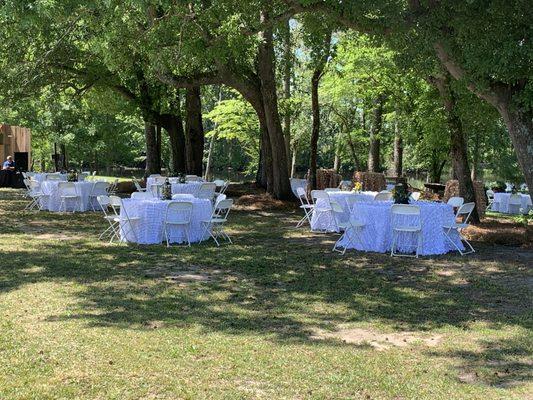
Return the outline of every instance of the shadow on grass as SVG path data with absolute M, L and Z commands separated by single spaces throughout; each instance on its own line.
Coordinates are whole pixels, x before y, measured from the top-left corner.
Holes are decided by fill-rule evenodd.
M 127 329 L 144 329 L 197 326 L 207 331 L 243 334 L 263 335 L 279 341 L 310 341 L 315 329 L 332 329 L 340 324 L 354 322 L 387 324 L 399 330 L 430 330 L 445 326 L 465 327 L 480 319 L 496 326 L 513 325 L 531 328 L 528 310 L 531 283 L 527 267 L 528 258 L 508 251 L 502 257 L 499 267 L 494 267 L 495 249 L 477 242 L 478 253 L 469 257 L 451 256 L 413 260 L 391 259 L 388 255 L 352 252 L 343 257 L 330 252 L 335 235 L 312 234 L 292 228 L 299 215 L 284 213 L 233 213 L 230 229 L 236 245 L 217 248 L 210 242 L 187 248 L 181 247 L 106 245 L 94 239 L 105 225 L 97 214 L 67 215 L 22 212 L 23 201 L 0 202 L 0 215 L 4 220 L 0 237 L 0 293 L 15 290 L 20 286 L 43 281 L 72 282 L 80 285 L 73 295 L 80 299 L 76 309 L 48 319 L 54 321 L 80 319 L 90 326 L 112 326 Z M 496 344 L 481 355 L 457 352 L 451 355 L 477 367 L 499 359 L 505 364 L 508 351 L 525 352 L 526 341 Z M 513 368 L 519 376 L 526 375 L 525 366 L 515 364 Z M 334 340 L 323 340 L 315 342 L 324 345 L 346 345 Z M 501 379 L 488 380 L 489 384 L 504 385 L 505 378 L 502 374 Z M 26 230 L 28 226 L 39 226 L 40 232 Z M 49 239 L 61 232 L 61 240 Z

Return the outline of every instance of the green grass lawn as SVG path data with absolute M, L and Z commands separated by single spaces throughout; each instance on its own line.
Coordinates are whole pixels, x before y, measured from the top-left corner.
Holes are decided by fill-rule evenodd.
M 294 230 L 299 212 L 235 211 L 231 216 L 230 232 L 236 244 L 216 248 L 211 242 L 185 247 L 109 245 L 96 240 L 105 223 L 97 213 L 69 215 L 22 211 L 26 201 L 14 190 L 0 190 L 0 399 L 428 399 L 525 399 L 532 394 L 532 275 L 533 255 L 531 251 L 474 243 L 479 252 L 462 258 L 456 255 L 418 259 L 391 259 L 388 255 L 349 252 L 344 257 L 330 252 L 335 235 L 311 234 L 306 229 Z

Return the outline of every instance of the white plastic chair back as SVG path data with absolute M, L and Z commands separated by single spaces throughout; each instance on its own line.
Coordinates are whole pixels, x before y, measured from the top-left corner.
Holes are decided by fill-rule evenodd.
M 196 182 L 201 181 L 201 178 L 196 175 L 186 175 L 186 180 L 189 182 Z
M 315 203 L 316 205 L 317 200 L 322 199 L 324 199 L 328 201 L 329 204 L 329 197 L 327 193 L 323 190 L 312 190 L 311 192 L 311 196 L 314 204 Z
M 85 180 L 89 175 L 89 173 L 85 172 L 78 174 L 78 181 L 80 182 L 85 181 Z
M 490 200 L 493 200 L 494 198 L 494 191 L 489 189 L 489 190 L 486 191 L 487 198 Z
M 230 211 L 233 205 L 233 199 L 224 199 L 226 200 L 222 200 L 215 205 L 213 212 L 213 217 L 225 219 L 227 219 Z
M 213 200 L 215 193 L 216 189 L 216 185 L 213 183 L 205 183 L 201 184 L 196 196 L 197 198 L 204 199 Z
M 194 199 L 194 196 L 191 194 L 175 194 L 172 196 L 172 200 L 190 200 Z
M 420 208 L 418 205 L 400 204 L 393 204 L 391 208 L 391 225 L 393 229 L 396 228 L 408 226 L 420 226 Z
M 107 195 L 109 186 L 110 186 L 109 183 L 105 182 L 95 182 L 92 187 L 91 196 L 91 197 L 103 195 Z
M 34 195 L 40 192 L 41 190 L 41 186 L 40 182 L 33 180 L 29 180 L 28 182 L 29 186 L 29 190 L 31 195 Z
M 98 197 L 97 195 L 97 200 L 103 212 L 107 215 L 107 211 L 109 207 L 111 204 L 109 196 L 105 195 L 99 195 Z
M 456 216 L 457 217 L 461 218 L 463 223 L 467 223 L 471 215 L 471 214 L 475 207 L 475 202 L 470 202 L 472 203 L 466 203 L 461 205 L 458 210 Z
M 297 196 L 299 199 L 302 205 L 308 205 L 310 204 L 305 189 L 301 187 L 297 187 L 296 190 Z
M 213 183 L 218 187 L 216 188 L 221 188 L 225 185 L 225 181 L 224 180 L 216 179 L 218 180 L 214 180 Z
M 170 201 L 167 206 L 165 218 L 165 223 L 182 224 L 189 224 L 191 220 L 192 213 L 193 207 L 193 203 L 184 201 Z
M 414 201 L 418 201 L 421 195 L 421 193 L 419 192 L 412 192 L 411 195 L 411 197 Z
M 448 204 L 455 208 L 458 208 L 462 206 L 464 202 L 464 198 L 460 197 L 452 197 L 447 201 L 447 205 Z
M 392 193 L 387 191 L 383 191 L 385 192 L 381 192 L 375 195 L 374 200 L 375 201 L 391 201 L 392 199 Z
M 151 193 L 147 192 L 134 192 L 131 194 L 131 198 L 133 199 L 140 200 L 149 200 L 154 199 L 154 198 Z
M 216 197 L 215 206 L 216 208 L 216 205 L 227 198 L 226 194 L 220 194 Z
M 160 176 L 156 177 L 155 176 L 155 180 L 154 178 L 156 184 L 165 184 L 167 178 Z
M 61 178 L 59 174 L 48 174 L 45 176 L 45 180 L 53 181 L 57 181 L 61 180 Z
M 142 192 L 143 191 L 142 188 L 137 180 L 133 180 L 134 185 L 136 189 L 138 192 Z
M 59 197 L 77 197 L 78 195 L 77 191 L 76 186 L 73 182 L 59 182 L 58 187 L 58 188 Z

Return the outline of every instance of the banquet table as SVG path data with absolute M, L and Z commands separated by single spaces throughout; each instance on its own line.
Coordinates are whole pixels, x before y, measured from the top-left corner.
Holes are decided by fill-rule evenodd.
M 356 239 L 349 244 L 347 248 L 354 248 L 358 250 L 384 253 L 391 251 L 392 239 L 392 208 L 393 202 L 364 202 L 354 204 L 351 214 L 351 217 L 365 224 L 359 235 L 363 243 Z M 452 206 L 445 203 L 419 201 L 412 203 L 420 206 L 420 221 L 422 228 L 422 244 L 419 255 L 437 255 L 444 254 L 455 249 L 445 236 L 443 226 L 454 222 L 455 217 Z M 398 236 L 397 247 L 401 252 L 413 252 L 412 244 L 416 244 L 416 234 L 408 233 L 402 233 Z M 393 218 L 399 218 L 398 223 L 404 225 L 412 225 L 418 222 L 404 216 L 396 216 Z M 450 235 L 459 248 L 464 248 L 456 232 L 452 231 Z M 347 244 L 349 239 L 345 238 L 340 245 Z
M 511 213 L 509 209 L 509 200 L 511 196 L 511 193 L 494 193 L 494 202 L 491 210 L 496 212 L 505 213 Z M 530 195 L 520 194 L 521 198 L 521 203 L 520 207 L 525 215 L 528 212 L 530 208 L 533 208 L 531 197 Z
M 344 212 L 342 218 L 347 219 L 350 213 L 350 206 L 351 202 L 372 202 L 377 192 L 373 192 L 369 191 L 356 193 L 357 192 L 345 191 L 328 192 L 330 200 L 335 201 L 343 208 Z M 337 232 L 338 229 L 332 212 L 326 212 L 322 213 L 313 213 L 311 220 L 311 229 L 315 231 Z M 328 205 L 326 199 L 317 199 L 317 207 L 327 207 Z
M 189 182 L 185 183 L 172 183 L 171 188 L 172 186 L 172 194 L 191 194 L 195 197 L 198 192 L 200 188 L 200 186 L 205 182 Z
M 59 183 L 62 181 L 43 181 L 41 184 L 41 190 L 46 197 L 42 197 L 40 201 L 42 209 L 54 212 L 60 212 L 61 198 L 59 196 Z M 81 201 L 79 200 L 75 202 L 72 200 L 67 200 L 66 203 L 66 211 L 86 211 L 93 210 L 89 202 L 89 196 L 91 193 L 94 182 L 73 182 L 76 188 L 77 194 L 81 196 Z
M 51 175 L 51 173 L 37 173 L 32 176 L 32 179 L 37 181 L 40 182 L 40 183 L 45 181 L 47 175 Z M 62 181 L 67 181 L 67 174 L 53 174 L 59 176 L 59 180 Z
M 135 242 L 141 244 L 160 244 L 164 239 L 163 230 L 168 200 L 150 199 L 124 199 L 120 217 L 139 218 L 139 220 L 132 222 L 134 234 L 122 223 L 121 235 L 121 239 L 130 242 Z M 209 238 L 209 233 L 206 233 L 201 221 L 210 219 L 212 211 L 212 203 L 208 200 L 191 197 L 185 198 L 182 201 L 193 202 L 193 208 L 191 218 L 191 224 L 189 233 L 191 243 L 198 242 Z M 184 228 L 180 227 L 172 227 L 170 231 L 170 243 L 179 243 L 186 242 L 186 234 Z

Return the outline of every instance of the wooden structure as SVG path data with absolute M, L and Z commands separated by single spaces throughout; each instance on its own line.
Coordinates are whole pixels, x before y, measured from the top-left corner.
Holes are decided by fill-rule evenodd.
M 29 171 L 31 164 L 31 131 L 27 128 L 2 124 L 0 127 L 0 152 L 1 162 L 5 161 L 6 157 L 11 155 L 14 159 L 17 170 Z
M 367 172 L 355 171 L 353 178 L 354 182 L 360 182 L 362 185 L 364 191 L 374 191 L 378 192 L 384 190 L 386 187 L 386 182 L 385 177 L 382 173 L 372 172 Z

